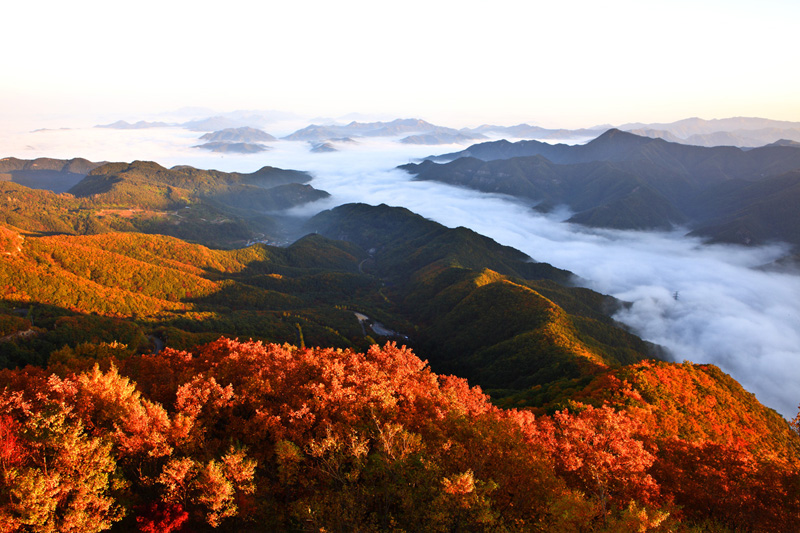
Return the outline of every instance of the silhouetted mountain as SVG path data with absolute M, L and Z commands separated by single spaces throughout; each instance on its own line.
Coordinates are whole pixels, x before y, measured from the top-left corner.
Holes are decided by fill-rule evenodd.
M 552 145 L 536 141 L 522 141 L 515 143 L 500 141 L 475 145 L 462 152 L 446 155 L 435 159 L 456 159 L 444 165 L 429 161 L 401 166 L 421 180 L 435 180 L 489 192 L 498 192 L 532 200 L 547 206 L 566 205 L 576 212 L 571 221 L 596 226 L 636 229 L 663 228 L 686 223 L 697 227 L 719 217 L 731 216 L 731 211 L 716 211 L 709 208 L 709 199 L 725 193 L 736 183 L 754 183 L 800 168 L 800 148 L 789 145 L 774 145 L 748 150 L 731 147 L 708 148 L 684 145 L 635 135 L 617 130 L 610 130 L 584 146 Z M 746 198 L 752 204 L 758 204 L 761 189 L 752 188 Z M 760 242 L 770 231 L 764 228 L 750 242 Z M 792 233 L 773 230 L 772 238 L 788 238 Z
M 698 204 L 707 206 L 708 212 L 704 222 L 691 233 L 696 235 L 710 238 L 714 241 L 744 244 L 761 244 L 773 241 L 782 241 L 796 244 L 800 243 L 800 217 L 797 210 L 800 205 L 800 169 L 792 172 L 753 183 L 740 181 L 729 184 L 726 188 L 707 193 L 698 198 Z
M 254 143 L 276 141 L 275 137 L 267 133 L 262 130 L 250 127 L 242 127 L 238 128 L 229 128 L 205 134 L 199 139 L 212 142 L 226 142 L 249 143 Z
M 780 139 L 767 146 L 785 146 L 800 147 L 800 142 L 792 140 L 784 139 Z
M 638 175 L 639 165 L 606 162 L 580 163 L 569 165 L 556 165 L 539 155 L 503 160 L 483 161 L 472 158 L 461 158 L 443 165 L 427 161 L 417 165 L 410 164 L 399 167 L 415 174 L 416 179 L 438 181 L 488 192 L 499 193 L 527 199 L 546 206 L 566 205 L 576 212 L 571 221 L 588 225 L 624 229 L 663 229 L 685 222 L 685 217 L 660 190 L 677 186 L 673 179 L 651 183 Z

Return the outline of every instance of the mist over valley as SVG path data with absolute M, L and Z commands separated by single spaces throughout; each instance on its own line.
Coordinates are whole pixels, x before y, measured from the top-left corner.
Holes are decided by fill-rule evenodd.
M 224 133 L 202 135 L 206 140 L 221 139 L 221 143 L 254 139 L 269 146 L 268 153 L 206 153 L 195 148 L 201 133 L 184 127 L 143 124 L 139 127 L 50 130 L 3 137 L 8 155 L 30 159 L 40 156 L 68 158 L 83 157 L 91 161 L 153 161 L 167 169 L 176 165 L 247 174 L 266 166 L 303 171 L 312 177 L 308 185 L 331 196 L 314 201 L 312 196 L 289 210 L 263 209 L 280 217 L 273 242 L 280 242 L 287 233 L 299 238 L 301 222 L 322 211 L 350 203 L 401 206 L 450 228 L 463 226 L 521 251 L 534 259 L 575 273 L 574 283 L 629 302 L 613 316 L 644 339 L 664 347 L 673 360 L 715 364 L 733 376 L 764 403 L 788 417 L 795 415 L 800 391 L 800 277 L 788 269 L 764 268 L 793 253 L 792 246 L 775 241 L 757 247 L 705 243 L 700 237 L 687 236 L 690 227 L 678 225 L 656 231 L 631 231 L 569 223 L 577 216 L 567 197 L 538 198 L 472 190 L 435 181 L 422 181 L 398 167 L 418 162 L 431 154 L 431 146 L 404 142 L 410 130 L 394 128 L 382 135 L 345 137 L 356 127 L 334 127 L 324 139 L 315 133 L 313 140 L 331 139 L 336 151 L 316 153 L 306 137 L 292 142 L 286 131 L 272 131 L 262 123 L 259 130 L 216 130 Z M 545 136 L 550 144 L 556 131 L 564 138 L 574 135 L 570 142 L 587 142 L 586 131 L 551 130 Z M 437 147 L 441 154 L 463 150 L 463 143 Z M 533 209 L 542 200 L 552 201 L 550 212 Z M 226 192 L 224 204 L 235 207 L 237 198 Z M 411 121 L 375 122 L 403 126 Z M 490 128 L 481 127 L 481 135 L 492 135 Z M 363 131 L 376 132 L 375 127 L 357 126 Z M 251 197 L 242 208 L 254 209 Z
M 800 70 L 795 65 L 799 1 L 547 2 L 323 2 L 138 2 L 134 5 L 80 0 L 73 2 L 10 2 L 4 8 L 6 49 L 0 86 L 0 531 L 165 532 L 195 531 L 469 532 L 646 532 L 785 533 L 800 524 Z

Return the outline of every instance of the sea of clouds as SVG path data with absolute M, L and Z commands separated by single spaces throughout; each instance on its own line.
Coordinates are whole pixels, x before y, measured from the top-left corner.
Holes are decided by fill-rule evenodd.
M 615 317 L 645 339 L 664 346 L 675 360 L 717 364 L 755 394 L 761 402 L 790 418 L 796 414 L 800 400 L 800 275 L 773 272 L 758 268 L 784 256 L 787 248 L 779 244 L 756 248 L 703 244 L 697 239 L 685 237 L 685 231 L 643 232 L 590 229 L 564 222 L 570 215 L 565 211 L 545 215 L 535 212 L 529 205 L 504 196 L 480 193 L 433 182 L 414 181 L 410 175 L 394 168 L 423 156 L 461 150 L 463 146 L 418 146 L 401 144 L 393 140 L 365 140 L 356 145 L 342 144 L 339 153 L 311 154 L 307 143 L 281 141 L 270 143 L 271 151 L 250 155 L 213 154 L 191 147 L 200 143 L 198 133 L 178 128 L 119 130 L 88 128 L 0 134 L 0 141 L 9 151 L 0 156 L 69 158 L 78 156 L 97 161 L 155 160 L 165 166 L 182 164 L 228 171 L 252 172 L 265 165 L 309 171 L 314 175 L 313 186 L 331 193 L 330 198 L 293 210 L 293 215 L 309 215 L 348 202 L 402 206 L 449 227 L 464 226 L 521 250 L 534 258 L 574 272 L 582 285 L 633 303 Z

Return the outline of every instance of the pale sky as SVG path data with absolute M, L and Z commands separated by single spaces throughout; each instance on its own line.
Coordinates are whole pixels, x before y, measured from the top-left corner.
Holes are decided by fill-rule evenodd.
M 800 0 L 723 1 L 685 0 L 533 1 L 406 0 L 401 2 L 355 1 L 225 1 L 141 0 L 127 4 L 106 1 L 29 1 L 4 6 L 0 119 L 8 121 L 31 116 L 69 121 L 88 114 L 130 119 L 149 118 L 158 113 L 193 105 L 223 111 L 253 109 L 293 111 L 311 116 L 335 116 L 355 112 L 421 118 L 447 126 L 527 123 L 566 128 L 632 122 L 668 122 L 688 117 L 717 118 L 751 116 L 800 121 L 800 49 L 795 42 L 800 21 Z

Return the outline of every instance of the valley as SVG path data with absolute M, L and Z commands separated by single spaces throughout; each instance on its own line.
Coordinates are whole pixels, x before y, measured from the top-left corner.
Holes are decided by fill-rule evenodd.
M 53 402 L 84 439 L 105 439 L 115 470 L 133 489 L 119 500 L 128 516 L 112 528 L 165 527 L 168 511 L 181 523 L 246 527 L 249 519 L 265 520 L 264 510 L 246 506 L 247 493 L 274 510 L 267 521 L 279 530 L 302 523 L 332 524 L 339 518 L 319 497 L 358 514 L 415 526 L 423 515 L 442 529 L 476 520 L 455 510 L 499 509 L 522 496 L 527 510 L 498 512 L 487 522 L 499 527 L 561 524 L 558 506 L 581 506 L 612 530 L 634 522 L 646 530 L 710 524 L 780 530 L 800 509 L 800 494 L 792 488 L 800 463 L 800 437 L 786 421 L 796 415 L 800 278 L 791 268 L 793 215 L 771 206 L 792 191 L 796 147 L 784 146 L 744 152 L 669 145 L 613 130 L 583 146 L 528 144 L 546 154 L 486 161 L 470 158 L 442 164 L 422 160 L 431 147 L 408 142 L 405 130 L 391 138 L 342 143 L 339 151 L 316 154 L 306 141 L 274 141 L 269 153 L 235 155 L 225 171 L 203 169 L 208 157 L 187 144 L 168 159 L 86 164 L 68 191 L 51 192 L 46 185 L 76 178 L 69 160 L 49 160 L 47 168 L 33 169 L 34 160 L 8 160 L 39 188 L 29 188 L 14 174 L 0 186 L 0 365 L 0 379 L 13 424 L 35 427 L 20 400 L 23 389 L 39 390 L 38 401 Z M 625 443 L 601 492 L 567 460 L 585 431 Z M 415 505 L 383 507 L 374 494 L 404 490 L 384 483 L 383 467 L 398 476 L 417 475 L 423 492 L 444 486 L 446 495 L 473 494 L 484 478 L 498 485 L 478 504 L 409 494 Z M 761 221 L 750 242 L 707 235 L 706 220 L 725 225 L 746 212 Z M 142 467 L 168 475 L 178 462 L 188 465 L 190 501 L 138 473 Z M 99 386 L 136 389 L 124 409 L 142 409 L 137 427 L 126 410 L 104 410 Z M 738 476 L 730 503 L 699 498 L 695 485 L 722 487 Z M 436 446 L 479 447 L 494 466 L 479 468 L 472 453 L 438 453 Z M 213 468 L 231 498 L 213 505 L 206 490 Z M 699 223 L 690 196 L 698 202 L 719 196 L 717 211 Z M 290 499 L 317 511 L 313 519 L 280 502 Z M 780 231 L 757 212 L 761 205 L 785 223 Z M 95 398 L 84 408 L 61 390 Z M 37 458 L 28 428 L 20 444 Z M 156 443 L 145 460 L 140 439 Z M 316 481 L 300 488 L 295 474 Z M 125 135 L 150 129 L 144 126 L 120 130 Z M 485 428 L 467 437 L 464 427 Z M 623 461 L 632 453 L 641 468 Z M 232 434 L 244 448 L 229 447 Z M 461 494 L 455 483 L 473 484 Z

